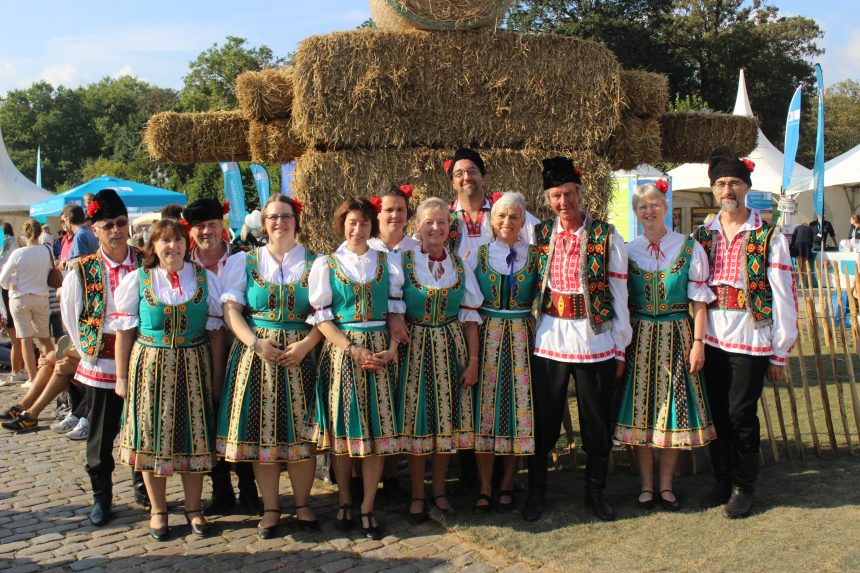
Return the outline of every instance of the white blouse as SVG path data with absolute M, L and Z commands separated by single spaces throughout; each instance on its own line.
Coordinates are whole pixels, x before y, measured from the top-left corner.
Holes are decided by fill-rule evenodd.
M 507 258 L 509 256 L 511 248 L 508 244 L 500 240 L 496 239 L 488 245 L 488 251 L 489 265 L 496 271 L 505 275 L 510 274 L 510 265 Z M 524 267 L 527 261 L 529 244 L 519 238 L 513 247 L 516 254 L 516 259 L 513 265 L 513 272 L 516 273 Z M 476 256 L 469 259 L 468 266 L 475 272 L 478 263 L 476 251 Z
M 375 276 L 378 257 L 384 257 L 388 266 L 389 290 L 388 313 L 405 313 L 405 305 L 402 300 L 391 300 L 402 298 L 403 276 L 401 268 L 397 262 L 398 256 L 384 253 L 371 248 L 363 255 L 354 254 L 344 242 L 333 254 L 345 276 L 350 280 L 360 283 L 367 283 Z M 331 307 L 333 297 L 330 279 L 330 271 L 326 258 L 321 256 L 313 264 L 309 279 L 309 303 L 316 310 L 307 320 L 308 324 L 315 325 L 325 321 L 334 321 L 334 316 Z M 385 324 L 385 320 L 352 323 L 357 326 L 377 326 Z
M 420 247 L 420 245 L 418 241 L 412 237 L 404 235 L 402 239 L 394 249 L 388 248 L 384 241 L 381 238 L 375 237 L 368 240 L 368 246 L 373 249 L 381 252 L 390 253 L 400 253 L 406 250 L 413 250 Z
M 257 267 L 260 274 L 266 281 L 276 284 L 286 284 L 296 282 L 304 275 L 305 270 L 306 250 L 302 245 L 296 245 L 284 255 L 282 262 L 278 262 L 266 247 L 262 247 L 258 250 Z M 242 252 L 231 255 L 222 271 L 220 278 L 223 289 L 221 299 L 222 303 L 230 301 L 245 305 L 246 301 L 247 274 L 246 267 L 248 253 Z
M 478 248 L 493 241 L 493 234 L 490 215 L 492 204 L 486 199 L 483 207 L 484 213 L 480 228 L 480 234 L 474 236 L 469 234 L 465 219 L 465 210 L 461 207 L 459 199 L 455 199 L 452 209 L 458 219 L 459 241 L 457 254 L 465 261 L 476 256 Z M 519 236 L 520 240 L 526 243 L 535 243 L 535 226 L 541 221 L 527 210 L 525 217 L 525 221 Z
M 641 269 L 647 272 L 653 272 L 670 266 L 678 257 L 687 237 L 669 229 L 660 240 L 656 248 L 650 247 L 651 243 L 647 237 L 642 235 L 626 244 L 628 258 Z M 698 242 L 694 240 L 694 249 L 688 275 L 687 295 L 689 300 L 709 303 L 717 297 L 708 285 L 709 267 L 707 254 Z
M 446 252 L 445 258 L 442 262 L 443 274 L 437 280 L 430 271 L 428 254 L 423 253 L 420 248 L 414 251 L 415 267 L 414 271 L 419 282 L 433 288 L 448 288 L 456 282 L 456 273 L 452 257 Z M 474 273 L 471 263 L 464 261 L 465 291 L 458 316 L 459 322 L 473 322 L 481 324 L 482 320 L 477 310 L 483 302 L 484 298 Z M 398 293 L 391 296 L 402 297 L 403 280 L 397 285 Z M 402 256 L 398 261 L 398 265 L 402 265 Z
M 154 295 L 162 303 L 168 305 L 177 305 L 188 301 L 193 297 L 197 287 L 196 276 L 193 265 L 185 263 L 178 273 L 179 287 L 173 289 L 167 271 L 158 266 L 152 269 Z M 117 316 L 112 322 L 114 330 L 130 330 L 138 327 L 140 298 L 139 277 L 140 270 L 135 270 L 124 277 L 115 293 Z M 221 302 L 222 289 L 220 280 L 215 274 L 206 270 L 208 291 L 206 330 L 217 330 L 223 326 L 223 312 Z

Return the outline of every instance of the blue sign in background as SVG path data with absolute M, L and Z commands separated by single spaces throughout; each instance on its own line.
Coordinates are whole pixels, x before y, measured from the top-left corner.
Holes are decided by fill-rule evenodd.
M 230 228 L 236 231 L 240 230 L 244 222 L 246 212 L 246 208 L 244 198 L 244 189 L 242 184 L 241 173 L 238 164 L 234 162 L 220 163 L 224 181 L 224 191 L 225 199 L 230 202 Z

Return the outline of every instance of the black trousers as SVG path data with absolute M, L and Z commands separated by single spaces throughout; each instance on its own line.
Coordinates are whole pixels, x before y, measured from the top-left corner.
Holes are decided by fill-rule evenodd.
M 108 478 L 113 472 L 115 465 L 113 454 L 114 441 L 120 429 L 120 422 L 124 400 L 115 393 L 114 389 L 106 389 L 87 386 L 86 390 L 89 403 L 89 415 L 88 419 L 90 428 L 86 446 L 86 468 L 89 473 Z
M 760 446 L 760 424 L 757 411 L 769 362 L 768 356 L 755 356 L 727 351 L 708 345 L 706 349 L 706 360 L 704 370 L 706 390 L 718 439 L 710 442 L 709 449 L 716 480 L 751 489 L 756 481 Z
M 574 376 L 583 450 L 590 456 L 607 457 L 611 451 L 612 422 L 614 418 L 612 407 L 615 383 L 616 360 L 612 359 L 595 363 L 566 363 L 538 356 L 532 356 L 533 372 L 532 385 L 535 422 L 536 450 L 535 459 L 545 464 L 547 455 L 554 447 L 559 437 L 565 409 L 568 405 L 567 389 L 570 376 Z

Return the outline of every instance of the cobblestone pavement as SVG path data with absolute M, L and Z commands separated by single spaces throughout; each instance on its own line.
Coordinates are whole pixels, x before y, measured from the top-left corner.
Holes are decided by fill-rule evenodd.
M 41 417 L 39 431 L 16 435 L 0 428 L 0 570 L 19 572 L 54 570 L 59 571 L 144 570 L 148 573 L 159 571 L 318 571 L 323 573 L 384 571 L 530 571 L 531 567 L 466 543 L 431 521 L 414 528 L 405 520 L 405 505 L 379 501 L 376 516 L 388 535 L 380 541 L 367 540 L 357 531 L 346 534 L 333 530 L 336 496 L 326 483 L 316 482 L 312 504 L 322 526 L 322 533 L 312 534 L 300 531 L 289 513 L 283 517 L 279 538 L 261 541 L 256 534 L 257 518 L 244 515 L 212 518 L 213 534 L 206 539 L 191 538 L 181 510 L 181 485 L 178 476 L 168 479 L 169 521 L 173 539 L 165 543 L 154 542 L 148 535 L 148 513 L 134 504 L 129 469 L 119 464 L 114 474 L 114 519 L 101 529 L 90 525 L 87 518 L 90 505 L 89 481 L 84 471 L 84 442 L 74 442 L 48 429 L 53 420 L 53 409 L 48 407 Z M 0 407 L 9 408 L 23 392 L 17 383 L 0 387 Z M 288 494 L 281 497 L 284 509 L 293 507 Z M 204 485 L 204 498 L 209 498 L 209 478 Z M 288 480 L 282 479 L 281 492 L 288 492 Z

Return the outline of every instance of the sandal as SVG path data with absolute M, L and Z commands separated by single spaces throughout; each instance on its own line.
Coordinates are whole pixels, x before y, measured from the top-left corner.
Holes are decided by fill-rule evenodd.
M 408 515 L 408 519 L 409 523 L 415 526 L 419 525 L 427 521 L 428 517 L 426 510 L 425 503 L 425 498 L 412 498 L 409 509 Z M 422 508 L 420 512 L 411 512 L 411 504 L 419 501 L 422 503 Z
M 368 512 L 366 513 L 360 513 L 362 529 L 362 531 L 368 539 L 379 540 L 383 537 L 382 531 L 378 524 L 373 526 L 374 516 L 374 512 Z M 364 519 L 367 519 L 368 526 L 364 527 Z
M 338 509 L 338 514 L 343 511 L 344 518 L 336 517 L 335 524 L 335 528 L 340 531 L 346 532 L 352 529 L 354 525 L 354 521 L 351 515 L 352 504 L 341 504 Z
M 492 509 L 492 499 L 489 495 L 482 493 L 478 493 L 474 504 L 472 509 L 472 513 L 476 515 L 480 515 L 489 513 Z M 486 501 L 486 504 L 479 505 L 479 501 Z

